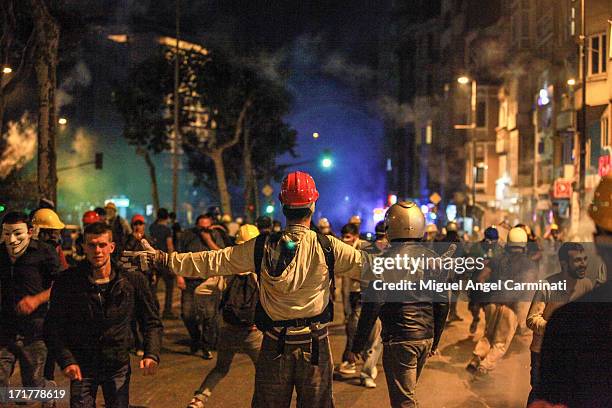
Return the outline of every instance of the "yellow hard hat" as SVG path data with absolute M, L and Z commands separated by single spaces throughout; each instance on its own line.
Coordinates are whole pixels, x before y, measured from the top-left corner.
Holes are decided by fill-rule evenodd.
M 559 230 L 559 226 L 555 223 L 552 223 L 554 224 L 551 224 L 550 229 L 553 230 Z
M 241 244 L 252 239 L 256 237 L 260 234 L 259 229 L 255 225 L 249 224 L 245 224 L 240 227 L 236 236 L 236 244 Z
M 329 220 L 326 218 L 321 218 L 318 222 L 318 228 L 329 228 L 330 226 Z
M 228 223 L 232 222 L 232 217 L 228 214 L 224 214 L 221 219 L 222 222 L 224 223 Z
M 349 224 L 361 224 L 361 219 L 359 215 L 352 215 L 349 220 Z
M 35 212 L 31 223 L 41 229 L 51 229 L 60 230 L 65 228 L 65 224 L 61 222 L 59 216 L 51 209 L 44 208 L 38 210 Z
M 528 241 L 528 236 L 524 229 L 519 227 L 513 227 L 509 232 L 507 238 L 507 245 L 512 246 L 525 247 Z
M 589 208 L 589 214 L 597 226 L 598 227 L 607 231 L 612 232 L 612 175 L 608 175 L 601 178 L 601 180 L 595 191 L 592 204 Z
M 458 227 L 456 222 L 452 221 L 448 223 L 447 224 L 446 228 L 447 232 L 456 232 L 458 231 Z

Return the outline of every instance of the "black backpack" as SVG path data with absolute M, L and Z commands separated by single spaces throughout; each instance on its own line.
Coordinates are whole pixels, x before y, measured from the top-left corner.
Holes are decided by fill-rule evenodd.
M 221 302 L 220 307 L 224 321 L 233 325 L 251 327 L 255 322 L 255 315 L 259 297 L 259 293 L 258 284 L 253 274 L 247 274 L 243 275 L 236 275 L 230 278 Z
M 328 268 L 330 284 L 330 298 L 327 306 L 321 314 L 316 316 L 305 318 L 277 321 L 273 321 L 265 311 L 258 300 L 257 303 L 255 317 L 255 323 L 258 329 L 262 331 L 270 330 L 274 327 L 296 327 L 309 326 L 314 323 L 323 323 L 332 322 L 334 318 L 334 308 L 332 298 L 335 288 L 334 268 L 335 260 L 332 246 L 328 236 L 317 232 L 317 240 L 324 252 L 325 260 Z M 280 234 L 276 235 L 260 234 L 256 239 L 254 253 L 255 271 L 258 279 L 260 279 L 262 261 L 264 256 L 264 251 L 267 240 L 273 245 L 277 243 Z

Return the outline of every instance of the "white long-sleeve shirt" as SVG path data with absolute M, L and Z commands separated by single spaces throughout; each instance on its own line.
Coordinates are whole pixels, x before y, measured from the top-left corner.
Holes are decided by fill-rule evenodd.
M 273 321 L 312 317 L 321 314 L 329 302 L 330 288 L 329 276 L 324 253 L 315 232 L 302 225 L 288 225 L 281 239 L 294 241 L 297 245 L 295 256 L 279 276 L 272 276 L 268 273 L 266 259 L 277 259 L 280 252 L 280 246 L 275 249 L 273 253 L 265 254 L 261 268 L 260 291 L 260 299 L 262 306 Z M 174 272 L 182 276 L 206 278 L 217 275 L 231 275 L 255 270 L 254 259 L 255 238 L 242 244 L 220 250 L 191 253 L 171 253 L 169 265 Z M 335 260 L 334 272 L 336 276 L 348 275 L 359 280 L 366 255 L 352 247 L 333 237 L 329 237 Z
M 564 291 L 553 291 L 549 290 L 543 291 L 536 291 L 529 310 L 526 322 L 527 326 L 533 331 L 533 336 L 530 348 L 531 351 L 538 353 L 540 352 L 547 322 L 550 318 L 555 310 L 567 303 L 572 301 L 591 291 L 593 288 L 592 282 L 587 278 L 576 280 L 576 283 L 571 293 Z M 561 274 L 556 274 L 545 279 L 549 282 L 556 282 L 562 279 Z

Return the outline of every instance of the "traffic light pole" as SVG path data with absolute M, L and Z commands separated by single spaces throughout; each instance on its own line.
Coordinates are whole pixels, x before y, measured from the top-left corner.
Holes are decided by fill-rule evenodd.
M 176 0 L 176 22 L 176 39 L 174 79 L 174 132 L 172 140 L 172 204 L 173 212 L 177 213 L 178 201 L 178 187 L 179 179 L 178 175 L 179 169 L 179 158 L 178 154 L 180 133 L 179 128 L 179 55 L 180 15 L 180 0 Z

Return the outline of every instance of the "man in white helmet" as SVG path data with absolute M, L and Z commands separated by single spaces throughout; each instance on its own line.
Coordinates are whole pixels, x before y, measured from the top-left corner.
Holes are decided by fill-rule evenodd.
M 362 299 L 364 303 L 350 357 L 353 362 L 363 351 L 377 317 L 382 321 L 383 362 L 390 400 L 392 408 L 417 406 L 415 391 L 417 382 L 428 356 L 435 354 L 445 325 L 449 307 L 449 292 L 429 290 L 379 291 L 373 281 Z M 385 218 L 387 237 L 391 245 L 382 256 L 387 259 L 406 256 L 414 258 L 422 257 L 439 258 L 439 254 L 421 244 L 425 231 L 425 218 L 418 205 L 412 202 L 404 201 L 394 204 L 387 212 Z M 383 275 L 384 282 L 399 282 L 410 280 L 418 285 L 419 281 L 434 280 L 438 282 L 447 282 L 450 271 L 422 268 L 413 274 L 400 268 L 384 270 Z
M 517 329 L 518 322 L 517 313 L 520 300 L 525 301 L 533 294 L 523 294 L 522 300 L 517 297 L 522 295 L 502 288 L 484 294 L 481 301 L 485 306 L 485 333 L 475 346 L 473 356 L 466 369 L 477 376 L 484 376 L 494 369 L 499 360 L 505 355 Z M 534 281 L 537 271 L 535 264 L 529 258 L 526 253 L 528 238 L 526 233 L 521 227 L 514 227 L 509 231 L 505 250 L 499 257 L 493 258 L 476 279 L 480 283 L 489 282 L 508 281 L 521 282 Z

